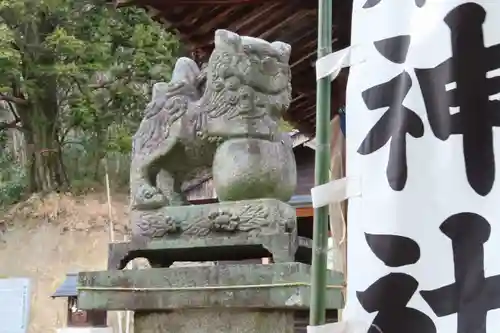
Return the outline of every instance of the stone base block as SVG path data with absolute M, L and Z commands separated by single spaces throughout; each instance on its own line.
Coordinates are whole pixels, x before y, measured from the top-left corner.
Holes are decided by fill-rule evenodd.
M 191 309 L 189 310 L 183 310 L 167 312 L 135 312 L 134 321 L 134 333 L 293 333 L 294 326 L 293 311 L 264 311 L 229 309 Z
M 268 265 L 258 264 L 221 265 L 209 266 L 167 268 L 136 270 L 85 272 L 79 273 L 78 298 L 78 307 L 83 310 L 107 310 L 158 311 L 202 309 L 225 309 L 232 308 L 273 311 L 279 309 L 286 311 L 306 309 L 310 308 L 310 266 L 299 263 L 281 263 Z M 343 276 L 338 272 L 328 271 L 326 297 L 326 309 L 337 309 L 343 306 L 342 286 L 344 282 Z

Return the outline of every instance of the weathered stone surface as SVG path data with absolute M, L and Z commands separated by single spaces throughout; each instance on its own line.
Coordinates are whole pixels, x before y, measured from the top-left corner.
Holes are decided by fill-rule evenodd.
M 139 270 L 93 272 L 79 273 L 79 308 L 85 309 L 132 310 L 172 310 L 200 308 L 227 308 L 266 309 L 301 309 L 308 308 L 310 304 L 310 266 L 298 263 L 283 263 L 268 265 L 221 265 L 198 267 L 186 267 Z M 343 283 L 343 277 L 339 273 L 328 271 L 328 283 L 331 287 L 327 291 L 327 308 L 336 309 L 342 307 L 342 291 L 337 287 Z M 148 291 L 140 288 L 153 288 Z M 127 288 L 121 290 L 115 288 Z
M 228 237 L 242 233 L 247 237 L 285 233 L 296 233 L 296 216 L 295 209 L 289 205 L 280 201 L 272 199 L 261 199 L 259 200 L 247 200 L 239 202 L 184 206 L 168 206 L 154 210 L 136 211 L 131 212 L 132 219 L 136 221 L 133 232 L 134 234 L 151 238 L 188 238 L 221 235 Z
M 166 313 L 150 312 L 135 312 L 134 320 L 135 322 L 135 333 L 293 333 L 294 323 L 292 311 L 271 311 L 261 312 L 253 310 L 231 309 L 218 310 L 216 309 L 197 309 L 193 310 L 188 310 L 174 311 Z
M 186 204 L 182 190 L 206 179 L 210 175 L 215 151 L 220 143 L 235 138 L 256 138 L 285 144 L 291 153 L 292 145 L 279 130 L 278 121 L 290 104 L 291 97 L 290 70 L 289 65 L 290 45 L 279 42 L 272 43 L 249 37 L 241 37 L 224 29 L 215 32 L 215 47 L 204 73 L 191 59 L 182 58 L 177 61 L 170 83 L 162 83 L 155 86 L 153 98 L 147 107 L 144 118 L 134 136 L 130 179 L 132 211 L 148 211 L 167 206 L 180 206 Z M 141 223 L 132 214 L 132 224 Z M 140 228 L 133 228 L 134 232 L 142 233 Z
M 249 259 L 259 259 L 265 257 L 272 257 L 275 262 L 294 262 L 297 254 L 301 262 L 310 263 L 311 251 L 311 241 L 289 233 L 274 235 L 264 235 L 257 237 L 246 237 L 240 234 L 236 237 L 213 237 L 186 239 L 164 239 L 148 240 L 143 243 L 127 242 L 110 244 L 108 263 L 108 268 L 112 270 L 124 268 L 128 262 L 136 258 L 146 258 L 152 267 L 157 268 L 171 266 L 173 262 L 186 261 L 219 261 L 230 260 L 235 261 Z
M 297 175 L 295 158 L 291 149 L 289 149 L 290 144 L 285 142 L 272 142 L 260 139 L 232 139 L 225 142 L 218 148 L 214 158 L 213 171 L 213 176 L 215 188 L 220 201 L 232 201 L 255 198 L 275 198 L 286 202 L 290 199 L 296 189 Z

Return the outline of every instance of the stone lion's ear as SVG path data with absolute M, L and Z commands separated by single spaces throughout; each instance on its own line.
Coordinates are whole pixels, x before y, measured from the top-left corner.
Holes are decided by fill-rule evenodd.
M 177 61 L 174 67 L 172 74 L 171 82 L 184 82 L 190 84 L 194 84 L 197 78 L 200 74 L 200 70 L 198 66 L 195 61 L 189 58 L 185 57 L 180 57 Z
M 288 44 L 283 42 L 277 41 L 271 43 L 271 45 L 275 51 L 279 54 L 279 60 L 284 63 L 288 63 L 290 58 L 291 52 L 291 46 Z
M 160 97 L 165 96 L 168 90 L 168 83 L 164 82 L 158 82 L 153 85 L 152 94 L 151 100 L 153 101 Z
M 233 32 L 226 30 L 222 29 L 218 29 L 215 33 L 214 43 L 216 48 L 225 48 L 229 47 L 236 52 L 242 52 L 242 44 L 241 37 L 237 34 Z

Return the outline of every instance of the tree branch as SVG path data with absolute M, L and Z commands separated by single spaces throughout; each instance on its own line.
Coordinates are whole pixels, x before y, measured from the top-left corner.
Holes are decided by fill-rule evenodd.
M 16 120 L 14 120 L 10 122 L 0 122 L 0 130 L 11 129 L 16 129 L 22 131 L 23 129 L 22 127 L 18 125 L 18 121 Z
M 108 87 L 110 85 L 117 81 L 119 79 L 114 79 L 116 80 L 111 80 L 99 83 L 91 84 L 88 85 L 88 89 L 89 88 L 93 90 L 103 89 Z
M 0 93 L 0 99 L 1 101 L 5 101 L 10 103 L 14 103 L 20 105 L 27 105 L 28 103 L 28 101 L 26 99 L 12 96 L 6 95 L 2 93 Z
M 16 121 L 19 122 L 21 121 L 20 117 L 17 112 L 16 108 L 14 106 L 12 102 L 6 101 L 6 102 L 11 113 Z
M 126 80 L 126 82 L 127 82 L 131 81 L 133 73 L 131 69 L 127 69 L 118 75 L 115 75 L 112 79 L 108 80 L 104 80 L 104 81 L 93 84 L 89 84 L 88 87 L 93 90 L 103 89 L 118 81 L 122 80 Z
M 10 112 L 14 118 L 12 121 L 8 122 L 0 122 L 0 130 L 11 129 L 16 129 L 21 131 L 25 131 L 25 128 L 22 126 L 20 117 L 17 112 L 13 102 L 9 101 L 8 99 L 4 99 L 2 98 L 4 95 L 0 93 L 0 99 L 1 101 L 5 101 Z

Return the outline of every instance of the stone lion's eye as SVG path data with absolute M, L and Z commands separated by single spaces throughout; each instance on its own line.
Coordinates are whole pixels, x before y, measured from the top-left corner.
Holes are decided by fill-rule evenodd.
M 226 86 L 231 90 L 237 90 L 239 88 L 240 84 L 240 80 L 236 77 L 232 76 L 234 77 L 229 78 L 226 82 Z
M 221 61 L 226 64 L 231 62 L 232 60 L 232 56 L 227 53 L 223 54 Z

